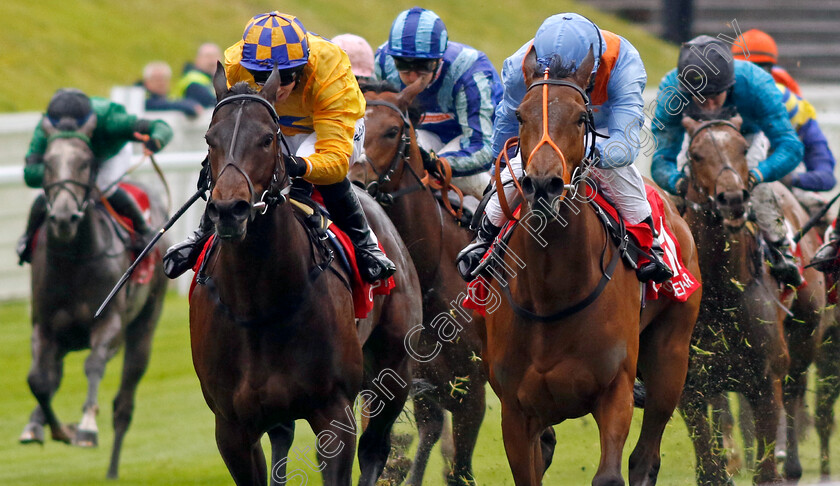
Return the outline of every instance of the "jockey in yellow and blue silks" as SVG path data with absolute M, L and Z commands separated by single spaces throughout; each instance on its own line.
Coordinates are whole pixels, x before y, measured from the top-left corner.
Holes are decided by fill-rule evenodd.
M 399 14 L 393 22 L 388 41 L 377 49 L 375 60 L 374 79 L 388 81 L 401 89 L 421 77 L 428 78 L 428 85 L 416 98 L 421 110 L 425 112 L 423 120 L 416 130 L 418 142 L 422 149 L 435 152 L 438 157 L 446 159 L 452 169 L 454 183 L 467 193 L 480 199 L 490 178 L 488 171 L 493 161 L 491 154 L 491 138 L 495 108 L 501 98 L 502 88 L 498 73 L 484 53 L 466 45 L 448 40 L 448 33 L 442 20 L 433 11 L 415 7 Z
M 350 67 L 348 56 L 340 47 L 306 30 L 295 16 L 275 12 L 256 15 L 246 25 L 242 39 L 226 50 L 224 65 L 229 86 L 244 81 L 256 89 L 266 82 L 274 67 L 278 69 L 280 82 L 274 106 L 280 120 L 280 128 L 292 152 L 283 155 L 290 177 L 297 177 L 317 186 L 332 219 L 350 238 L 353 243 L 362 278 L 371 283 L 394 274 L 395 266 L 380 250 L 376 239 L 368 224 L 360 203 L 346 176 L 350 166 L 362 154 L 364 139 L 363 121 L 365 101 Z M 164 257 L 164 270 L 171 279 L 192 267 L 210 230 L 209 218 L 205 217 L 198 231 L 186 241 L 172 247 Z
M 638 52 L 629 41 L 613 33 L 600 29 L 587 18 L 572 12 L 551 16 L 539 28 L 534 38 L 526 43 L 504 62 L 502 74 L 504 96 L 497 108 L 492 141 L 494 158 L 500 153 L 507 139 L 520 134 L 516 111 L 527 91 L 523 69 L 523 59 L 533 46 L 540 64 L 547 68 L 553 57 L 558 56 L 566 66 L 579 66 L 591 48 L 595 55 L 592 80 L 587 90 L 593 107 L 596 130 L 609 133 L 610 139 L 599 139 L 596 144 L 596 161 L 591 173 L 609 199 L 613 201 L 622 217 L 632 224 L 646 222 L 654 233 L 650 206 L 647 200 L 643 179 L 633 163 L 639 150 L 639 133 L 644 121 L 642 93 L 646 83 L 646 72 Z M 488 203 L 474 242 L 462 251 L 458 258 L 459 272 L 467 279 L 506 220 L 499 204 L 497 194 Z M 661 282 L 674 276 L 661 257 L 662 251 L 654 241 L 653 248 L 643 248 L 651 257 L 650 261 L 640 267 L 637 273 L 641 281 L 653 280 Z M 501 175 L 508 201 L 516 196 L 509 170 L 504 170 Z M 509 161 L 518 178 L 522 175 L 522 159 L 518 155 Z
M 771 75 L 753 63 L 733 59 L 728 45 L 717 39 L 704 35 L 691 40 L 681 47 L 678 67 L 665 75 L 660 84 L 656 108 L 652 122 L 652 132 L 658 142 L 653 157 L 651 171 L 656 183 L 671 193 L 684 196 L 688 188 L 688 179 L 678 165 L 678 157 L 683 157 L 688 144 L 682 122 L 683 115 L 712 117 L 723 112 L 737 112 L 743 120 L 741 131 L 752 145 L 747 158 L 750 175 L 749 184 L 753 200 L 752 206 L 758 225 L 771 248 L 772 275 L 780 282 L 797 286 L 801 283 L 801 277 L 791 254 L 783 214 L 771 188 L 759 183 L 779 180 L 793 170 L 803 158 L 803 146 L 792 126 L 778 89 Z M 770 156 L 767 147 L 757 150 L 752 142 L 760 131 L 769 141 Z M 675 98 L 681 101 L 671 103 Z

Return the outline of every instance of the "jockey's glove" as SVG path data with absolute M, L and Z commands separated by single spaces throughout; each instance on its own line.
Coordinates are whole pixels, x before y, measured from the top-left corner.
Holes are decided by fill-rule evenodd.
M 143 143 L 144 147 L 153 153 L 159 152 L 163 148 L 163 143 L 159 140 L 151 136 Z
M 748 186 L 748 191 L 752 191 L 755 186 L 763 181 L 763 178 L 760 172 L 756 169 L 752 169 L 749 171 Z
M 308 168 L 307 162 L 304 158 L 293 155 L 289 155 L 283 154 L 283 158 L 287 169 L 288 176 L 291 178 L 298 177 L 302 177 L 306 175 Z
M 675 184 L 675 192 L 677 196 L 684 197 L 687 193 L 689 185 L 687 177 L 680 177 Z

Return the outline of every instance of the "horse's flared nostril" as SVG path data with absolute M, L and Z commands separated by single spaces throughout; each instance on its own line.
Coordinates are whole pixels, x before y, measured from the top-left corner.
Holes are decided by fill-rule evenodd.
M 535 191 L 535 187 L 533 179 L 529 176 L 525 176 L 523 179 L 521 184 L 523 192 L 527 195 L 533 194 Z
M 216 205 L 215 201 L 211 201 L 207 206 L 207 216 L 212 220 L 218 220 L 219 216 L 219 210 Z
M 240 200 L 234 203 L 230 211 L 231 214 L 235 219 L 239 220 L 248 218 L 250 215 L 251 205 L 248 201 Z

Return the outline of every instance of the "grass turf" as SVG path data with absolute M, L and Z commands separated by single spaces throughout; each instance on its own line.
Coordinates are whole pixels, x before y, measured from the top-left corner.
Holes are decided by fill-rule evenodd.
M 230 484 L 231 480 L 215 446 L 213 416 L 204 402 L 191 362 L 186 298 L 170 293 L 156 334 L 150 367 L 139 388 L 134 420 L 124 442 L 119 485 L 193 485 Z M 104 480 L 113 436 L 110 404 L 117 389 L 122 359 L 121 353 L 110 363 L 99 394 L 101 412 L 99 416 L 100 446 L 96 449 L 81 449 L 49 441 L 43 446 L 18 444 L 17 439 L 35 402 L 26 385 L 26 376 L 30 363 L 29 341 L 30 329 L 28 303 L 23 301 L 0 304 L 0 370 L 0 391 L 0 485 L 84 485 L 115 484 Z M 557 425 L 558 447 L 544 484 L 580 485 L 590 483 L 598 464 L 599 454 L 597 428 L 593 419 L 589 416 Z M 513 485 L 505 456 L 501 435 L 499 402 L 488 387 L 488 411 L 480 435 L 474 461 L 478 483 L 486 485 Z M 659 485 L 693 485 L 693 450 L 682 421 L 676 415 L 665 430 Z M 82 369 L 86 352 L 77 352 L 66 358 L 64 380 L 54 402 L 57 414 L 64 422 L 77 422 L 87 388 Z M 812 430 L 800 448 L 806 480 L 816 480 L 818 472 L 817 436 Z M 436 446 L 427 472 L 425 484 L 434 485 L 443 484 L 441 457 Z M 304 450 L 309 446 L 309 459 L 313 462 L 314 437 L 307 425 L 300 422 L 294 447 Z M 626 479 L 627 460 L 638 435 L 642 414 L 637 409 L 623 459 Z M 320 477 L 298 459 L 292 457 L 288 468 L 308 471 L 309 484 L 321 484 Z M 751 484 L 749 476 L 743 473 L 736 479 L 739 485 Z M 407 419 L 397 427 L 401 431 L 414 431 Z M 832 442 L 833 450 L 840 450 L 836 436 Z

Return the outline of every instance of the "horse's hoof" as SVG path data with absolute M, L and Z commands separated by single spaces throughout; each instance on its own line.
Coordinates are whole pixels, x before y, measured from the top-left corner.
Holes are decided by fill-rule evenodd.
M 51 439 L 58 442 L 62 442 L 66 444 L 72 444 L 76 433 L 76 424 L 68 424 L 66 425 L 61 425 L 58 430 L 51 428 Z
M 476 481 L 472 474 L 468 473 L 456 475 L 453 471 L 447 475 L 446 482 L 447 486 L 476 486 Z
M 73 445 L 80 447 L 88 448 L 97 447 L 98 445 L 98 431 L 82 430 L 78 430 L 73 441 Z
M 22 444 L 27 444 L 36 443 L 43 445 L 45 440 L 45 436 L 43 426 L 37 423 L 28 423 L 25 427 L 19 438 L 19 442 Z

